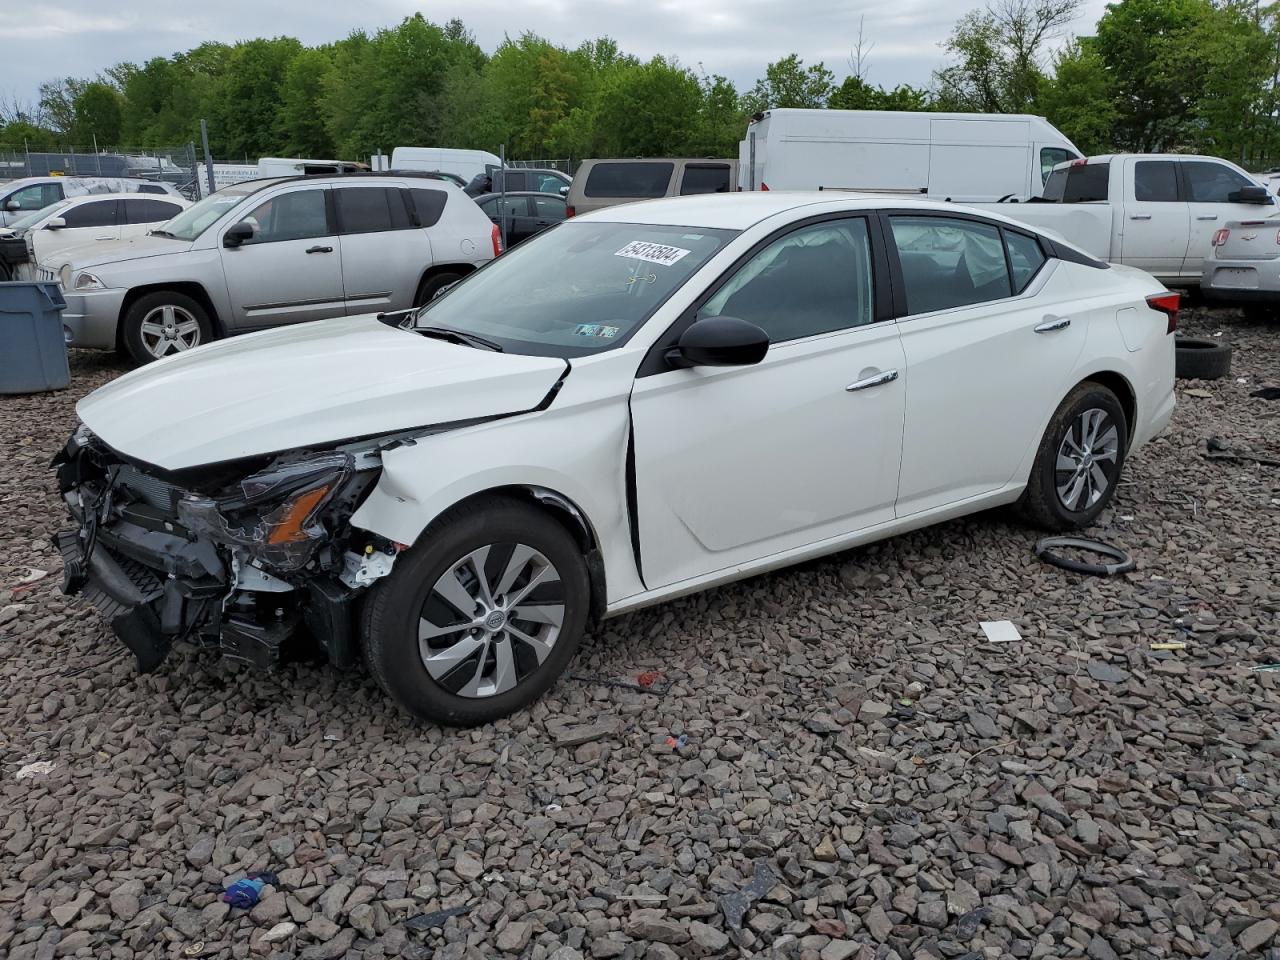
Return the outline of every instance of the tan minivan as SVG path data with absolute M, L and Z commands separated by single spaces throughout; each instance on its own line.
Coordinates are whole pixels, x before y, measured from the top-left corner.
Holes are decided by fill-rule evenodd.
M 567 198 L 567 215 L 572 216 L 615 205 L 641 200 L 674 196 L 732 192 L 737 186 L 738 160 L 698 158 L 655 158 L 651 159 L 589 159 L 582 162 L 573 179 Z

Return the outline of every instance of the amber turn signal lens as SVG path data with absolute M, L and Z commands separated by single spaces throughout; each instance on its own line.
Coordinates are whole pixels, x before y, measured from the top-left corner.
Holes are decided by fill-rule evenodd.
M 286 543 L 300 542 L 308 538 L 302 527 L 308 518 L 328 493 L 329 487 L 326 485 L 301 494 L 282 508 L 280 520 L 269 530 L 267 542 L 274 545 Z

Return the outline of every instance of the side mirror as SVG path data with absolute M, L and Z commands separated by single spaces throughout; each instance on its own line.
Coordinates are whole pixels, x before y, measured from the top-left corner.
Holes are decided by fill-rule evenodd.
M 231 226 L 223 235 L 223 246 L 229 248 L 235 248 L 253 239 L 256 230 L 251 224 L 242 221 Z
M 570 190 L 570 186 L 566 185 L 559 188 L 559 195 L 566 198 Z
M 675 347 L 667 352 L 666 359 L 672 367 L 714 366 L 740 366 L 758 364 L 766 355 L 770 342 L 767 333 L 756 325 L 734 317 L 718 316 L 696 321 L 685 330 Z
M 7 211 L 17 211 L 21 209 L 21 205 L 19 201 L 15 199 L 10 199 L 6 201 L 4 206 Z
M 1247 185 L 1229 194 L 1227 198 L 1229 202 L 1262 205 L 1268 205 L 1274 203 L 1274 199 L 1265 187 L 1254 185 Z
M 65 219 L 62 217 L 54 217 L 49 220 L 44 225 L 46 229 L 55 230 L 61 229 L 67 226 Z

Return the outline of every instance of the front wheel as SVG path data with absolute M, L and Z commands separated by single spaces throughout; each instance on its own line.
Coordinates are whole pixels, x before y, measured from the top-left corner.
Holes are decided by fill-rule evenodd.
M 363 639 L 365 657 L 378 683 L 403 709 L 418 718 L 456 726 L 470 726 L 498 720 L 532 703 L 550 687 L 570 662 L 585 629 L 590 603 L 589 579 L 579 546 L 560 524 L 535 508 L 508 498 L 491 498 L 454 509 L 431 525 L 415 547 L 401 555 L 391 575 L 374 587 L 365 601 Z
M 1051 420 L 1038 449 L 1027 486 L 1018 502 L 1019 512 L 1032 523 L 1052 531 L 1074 530 L 1090 525 L 1112 499 L 1121 474 L 1128 440 L 1128 425 L 1123 408 L 1113 392 L 1100 384 L 1087 382 L 1076 387 L 1062 402 Z
M 212 340 L 212 327 L 206 310 L 193 298 L 177 292 L 160 291 L 144 295 L 131 304 L 123 318 L 122 341 L 127 352 L 137 364 L 144 364 L 174 354 L 186 351 Z

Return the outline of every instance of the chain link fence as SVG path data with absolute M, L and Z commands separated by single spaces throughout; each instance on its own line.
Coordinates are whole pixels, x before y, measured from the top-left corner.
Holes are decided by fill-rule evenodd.
M 145 179 L 171 184 L 190 200 L 197 196 L 196 181 L 201 171 L 195 146 L 189 144 L 175 147 L 136 149 L 123 148 L 63 147 L 50 151 L 22 150 L 0 150 L 0 181 L 28 177 L 61 176 L 127 178 Z

